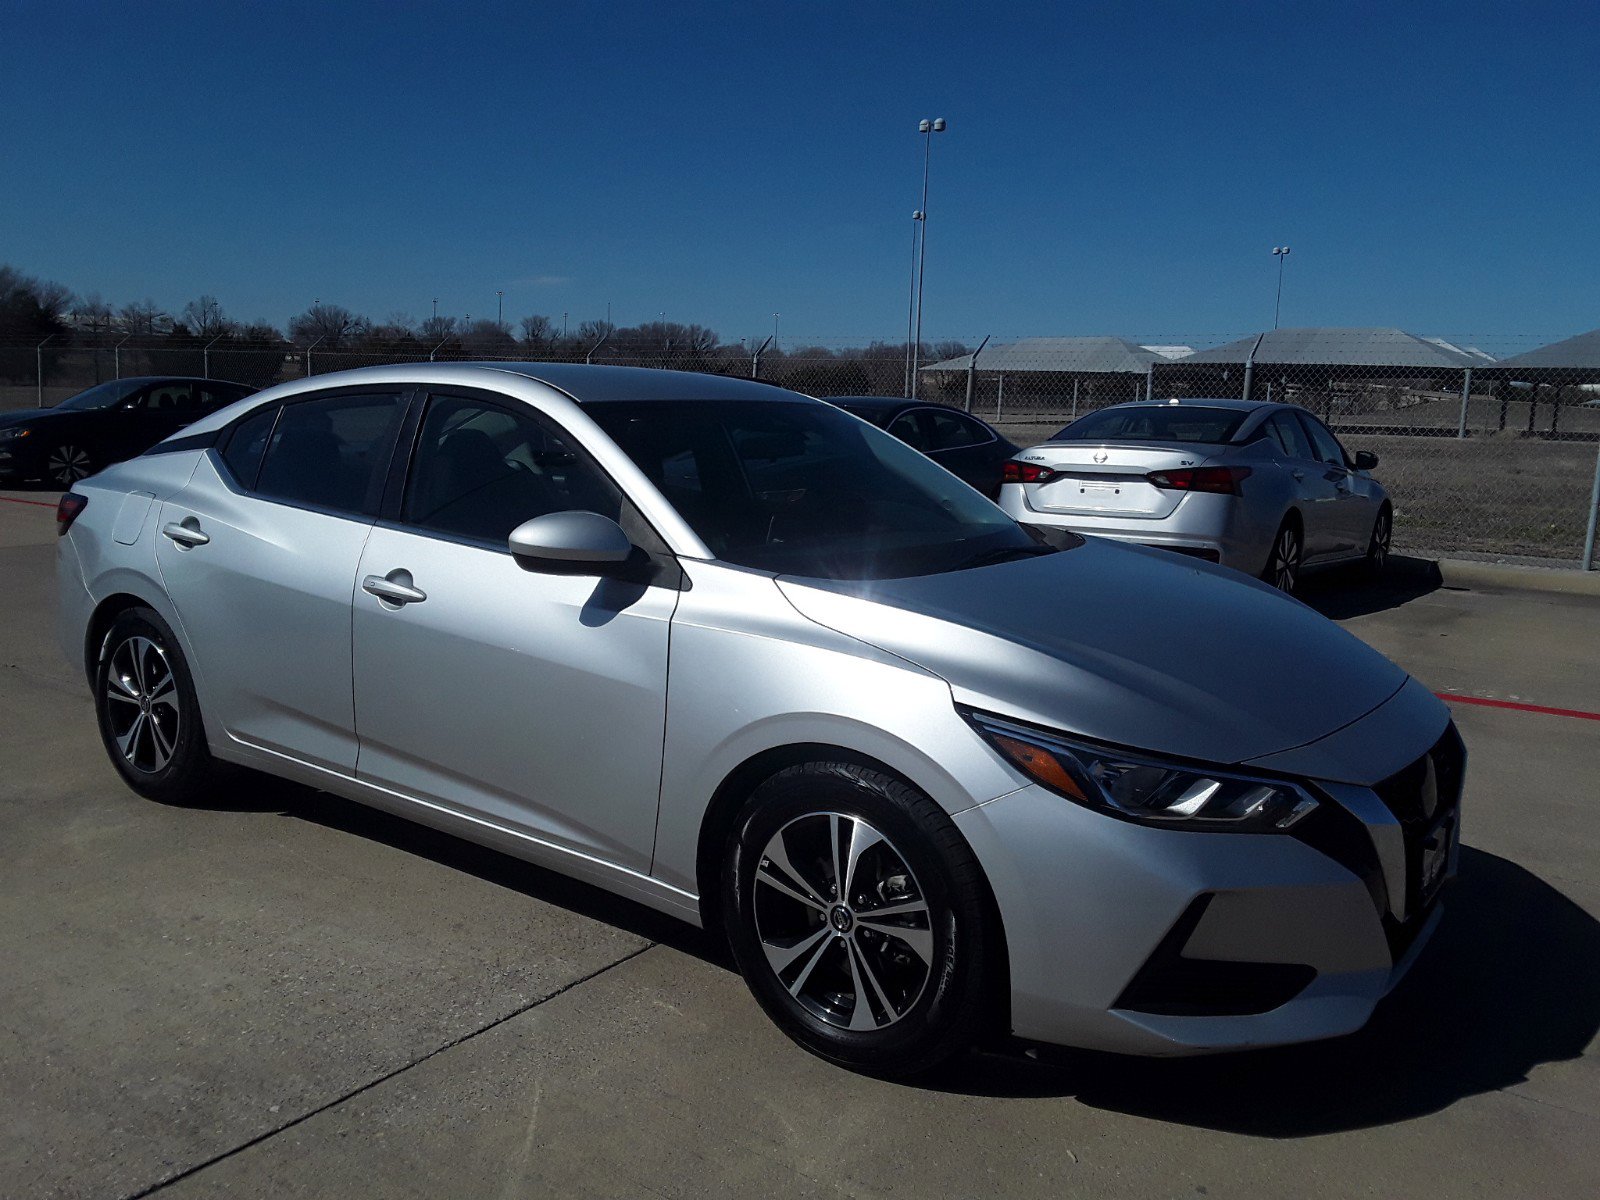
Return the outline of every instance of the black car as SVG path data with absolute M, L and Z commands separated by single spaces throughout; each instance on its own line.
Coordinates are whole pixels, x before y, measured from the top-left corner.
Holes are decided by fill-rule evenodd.
M 257 390 L 245 385 L 216 380 L 178 377 L 137 377 L 105 382 L 47 409 L 0 413 L 0 480 L 37 479 L 67 487 L 111 463 L 134 457 L 188 424 Z
M 822 399 L 880 427 L 926 455 L 988 497 L 997 497 L 1000 484 L 1002 464 L 1018 452 L 1018 448 L 982 421 L 962 411 L 945 406 L 897 397 L 837 396 Z

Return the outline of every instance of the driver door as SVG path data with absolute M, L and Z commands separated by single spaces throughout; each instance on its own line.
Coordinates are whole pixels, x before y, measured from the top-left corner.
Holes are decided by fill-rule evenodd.
M 654 534 L 631 516 L 631 506 L 570 438 L 525 404 L 476 393 L 433 394 L 426 403 L 403 494 L 365 543 L 354 592 L 353 647 L 358 778 L 417 800 L 643 873 L 651 864 L 664 735 L 669 628 L 678 590 L 587 575 L 530 572 L 511 557 L 506 540 L 516 525 L 544 513 L 580 509 L 620 519 L 636 544 L 647 544 Z

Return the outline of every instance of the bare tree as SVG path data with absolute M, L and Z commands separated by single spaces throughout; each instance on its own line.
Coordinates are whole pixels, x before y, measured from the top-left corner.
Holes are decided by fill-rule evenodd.
M 228 332 L 231 324 L 225 315 L 217 299 L 210 295 L 203 295 L 197 299 L 188 302 L 181 311 L 179 321 L 195 337 L 213 338 Z
M 551 345 L 556 339 L 553 322 L 549 317 L 535 314 L 524 317 L 520 324 L 522 340 L 532 349 L 542 350 Z
M 358 315 L 339 305 L 317 303 L 306 311 L 291 318 L 287 329 L 292 340 L 307 345 L 320 341 L 319 348 L 326 350 L 337 349 L 347 341 L 367 335 L 371 325 L 367 318 Z
M 516 353 L 517 343 L 507 328 L 496 321 L 483 319 L 472 322 L 461 333 L 462 349 L 469 354 L 487 357 L 504 357 Z
M 123 332 L 138 337 L 156 337 L 168 332 L 173 324 L 172 317 L 159 307 L 153 299 L 148 298 L 142 301 L 130 302 L 122 306 L 118 313 L 118 323 Z
M 421 340 L 432 345 L 447 339 L 455 334 L 457 323 L 455 317 L 445 316 L 434 316 L 423 321 L 419 329 Z

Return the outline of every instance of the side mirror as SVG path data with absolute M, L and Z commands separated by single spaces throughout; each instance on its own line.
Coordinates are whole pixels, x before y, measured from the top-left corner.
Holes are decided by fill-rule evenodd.
M 1372 470 L 1379 464 L 1379 457 L 1373 452 L 1362 450 L 1355 453 L 1354 464 L 1357 470 Z
M 635 548 L 616 521 L 596 513 L 581 511 L 568 511 L 548 514 L 528 520 L 513 530 L 508 539 L 509 552 L 526 569 L 600 575 L 611 573 L 607 570 L 629 560 Z

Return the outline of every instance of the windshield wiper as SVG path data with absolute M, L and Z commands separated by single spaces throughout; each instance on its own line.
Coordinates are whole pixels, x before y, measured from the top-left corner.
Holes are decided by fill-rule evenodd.
M 1035 545 L 1022 547 L 1008 547 L 990 551 L 977 555 L 957 565 L 953 570 L 963 570 L 998 564 L 1016 556 L 1030 557 L 1057 553 L 1057 548 L 1046 545 Z

